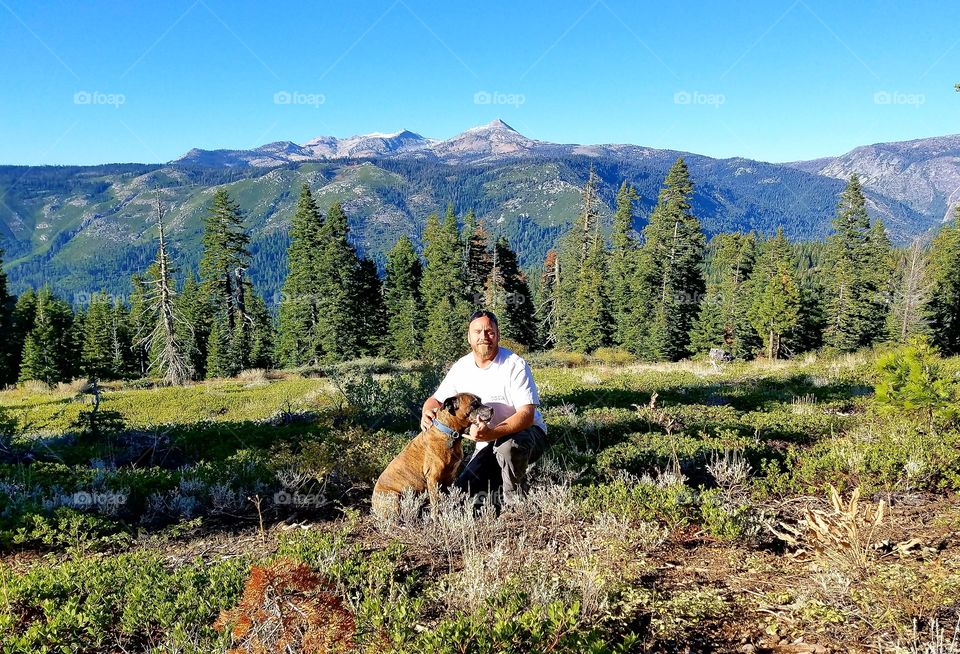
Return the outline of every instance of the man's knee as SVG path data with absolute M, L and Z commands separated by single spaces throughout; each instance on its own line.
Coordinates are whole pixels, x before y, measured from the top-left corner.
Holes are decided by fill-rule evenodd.
M 545 433 L 538 427 L 532 426 L 527 429 L 516 433 L 494 449 L 499 458 L 520 458 L 532 462 L 542 455 L 546 447 Z

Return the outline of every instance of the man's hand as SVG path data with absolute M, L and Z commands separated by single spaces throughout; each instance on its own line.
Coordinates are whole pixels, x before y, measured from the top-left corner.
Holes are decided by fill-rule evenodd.
M 490 442 L 528 428 L 534 423 L 535 405 L 522 405 L 516 413 L 494 426 L 485 423 L 481 424 L 472 424 L 469 431 L 464 437 L 477 442 Z
M 438 411 L 439 406 L 429 407 L 425 405 L 422 412 L 420 427 L 423 432 L 429 429 Z
M 485 442 L 495 440 L 499 437 L 487 423 L 472 423 L 468 432 L 464 437 L 477 442 Z

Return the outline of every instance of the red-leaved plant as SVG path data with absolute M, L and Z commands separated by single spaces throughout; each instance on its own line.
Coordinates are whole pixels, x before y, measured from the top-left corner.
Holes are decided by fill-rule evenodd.
M 330 582 L 314 572 L 307 565 L 284 559 L 267 566 L 253 566 L 239 603 L 234 609 L 222 611 L 213 626 L 220 631 L 229 630 L 233 646 L 227 654 L 255 654 L 298 653 L 323 654 L 349 651 L 354 644 L 355 622 L 353 614 L 336 594 Z

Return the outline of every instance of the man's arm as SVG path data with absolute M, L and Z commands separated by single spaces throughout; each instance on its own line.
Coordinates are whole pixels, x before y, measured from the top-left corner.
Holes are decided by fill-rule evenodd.
M 534 424 L 536 406 L 532 404 L 519 406 L 515 413 L 494 427 L 471 425 L 470 430 L 466 437 L 477 442 L 487 442 L 496 440 L 502 437 L 510 435 L 528 428 Z
M 443 404 L 431 395 L 424 403 L 422 410 L 420 427 L 423 431 L 427 430 L 431 425 L 433 420 L 436 415 L 438 410 Z

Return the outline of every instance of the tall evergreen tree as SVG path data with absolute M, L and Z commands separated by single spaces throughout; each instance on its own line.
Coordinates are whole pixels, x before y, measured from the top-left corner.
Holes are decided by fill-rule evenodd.
M 650 322 L 641 352 L 646 358 L 676 360 L 689 355 L 689 333 L 699 310 L 699 303 L 705 289 L 703 270 L 705 239 L 698 220 L 690 211 L 693 186 L 686 164 L 681 156 L 669 171 L 658 197 L 658 201 L 643 232 L 639 276 L 650 301 L 644 312 Z
M 209 332 L 211 324 L 210 306 L 203 295 L 201 287 L 192 269 L 187 268 L 181 290 L 174 298 L 175 312 L 183 318 L 180 327 L 179 340 L 189 360 L 190 366 L 194 371 L 195 378 L 201 379 L 206 377 L 207 344 L 209 339 Z M 132 314 L 137 314 L 132 309 Z
M 758 344 L 756 334 L 747 314 L 751 303 L 747 290 L 749 278 L 753 270 L 756 252 L 756 239 L 753 232 L 747 233 L 718 233 L 711 241 L 709 249 L 712 253 L 708 267 L 706 295 L 691 333 L 691 351 L 696 352 L 705 352 L 713 348 L 721 348 L 736 358 L 750 358 Z
M 883 234 L 882 223 L 872 230 L 858 175 L 853 174 L 841 197 L 833 224 L 835 232 L 828 238 L 828 305 L 829 323 L 824 334 L 827 344 L 843 351 L 850 351 L 872 343 L 882 335 L 887 309 L 882 299 L 881 272 L 889 273 L 889 242 Z M 886 271 L 878 270 L 886 264 Z
M 781 227 L 774 238 L 764 243 L 761 255 L 751 276 L 750 283 L 751 304 L 749 310 L 749 318 L 758 335 L 764 340 L 768 359 L 775 359 L 779 357 L 782 335 L 796 326 L 800 307 L 800 294 L 790 245 L 785 238 Z
M 487 281 L 492 269 L 492 263 L 490 247 L 490 237 L 482 223 L 478 222 L 472 210 L 469 210 L 464 220 L 462 239 L 464 246 L 464 270 L 465 290 L 464 294 L 474 310 L 484 308 Z
M 863 317 L 864 333 L 861 338 L 862 344 L 867 345 L 883 340 L 888 334 L 887 323 L 891 310 L 897 258 L 882 219 L 878 217 L 871 224 L 866 235 L 863 258 L 864 298 L 864 313 Z
M 420 289 L 422 273 L 422 265 L 410 239 L 403 234 L 387 255 L 384 295 L 388 321 L 388 348 L 393 357 L 402 360 L 419 358 L 423 352 L 422 329 L 423 322 Z
M 41 381 L 49 385 L 71 379 L 78 358 L 74 331 L 74 317 L 69 305 L 54 296 L 50 288 L 45 286 L 36 295 L 34 322 L 25 340 L 19 381 L 36 380 Z
M 12 330 L 9 347 L 12 353 L 12 359 L 10 376 L 14 382 L 19 379 L 24 348 L 27 336 L 35 325 L 37 293 L 31 288 L 27 288 L 24 292 L 19 295 L 14 306 L 12 318 Z
M 638 307 L 637 278 L 638 243 L 633 236 L 633 224 L 634 202 L 639 198 L 635 189 L 624 181 L 617 194 L 611 241 L 612 246 L 607 269 L 608 279 L 606 284 L 610 301 L 610 312 L 612 320 L 612 341 L 619 346 L 630 348 L 638 339 L 637 327 L 639 322 L 645 319 Z
M 208 345 L 207 360 L 208 367 L 212 363 L 219 373 L 226 371 L 238 371 L 244 367 L 245 361 L 228 361 L 230 355 L 244 351 L 241 345 L 231 346 L 233 339 L 245 340 L 249 317 L 245 309 L 245 285 L 249 283 L 245 274 L 250 262 L 250 254 L 248 250 L 249 238 L 243 226 L 243 219 L 239 205 L 232 200 L 225 189 L 221 188 L 215 192 L 210 210 L 206 218 L 203 239 L 203 253 L 200 263 L 201 292 L 208 305 L 208 323 L 200 326 L 201 332 L 206 332 L 209 327 L 212 340 L 213 326 L 217 326 L 217 339 L 226 338 L 226 347 L 219 343 L 215 357 L 211 357 Z
M 421 290 L 427 321 L 424 337 L 424 348 L 426 357 L 435 362 L 449 363 L 463 354 L 466 348 L 466 321 L 470 313 L 470 304 L 463 295 L 464 281 L 463 245 L 460 241 L 456 218 L 451 204 L 442 223 L 434 213 L 428 216 L 424 234 L 424 256 L 426 263 L 422 279 Z
M 308 185 L 304 183 L 301 188 L 300 195 L 292 223 L 290 234 L 291 241 L 288 250 L 288 273 L 284 282 L 279 311 L 279 321 L 277 351 L 280 366 L 291 367 L 316 363 L 321 357 L 319 334 L 320 313 L 318 267 L 318 257 L 322 250 L 321 233 L 323 226 L 323 218 L 317 207 Z
M 118 367 L 114 327 L 114 310 L 109 298 L 105 292 L 92 294 L 86 313 L 86 319 L 84 325 L 84 337 L 81 355 L 82 361 L 82 371 L 87 375 L 100 380 L 118 379 L 123 373 L 122 367 Z
M 960 354 L 960 262 L 960 205 L 956 208 L 954 222 L 943 227 L 933 240 L 930 248 L 929 275 L 931 290 L 928 314 L 934 342 L 945 355 Z
M 557 285 L 554 291 L 553 309 L 556 313 L 556 343 L 559 348 L 583 352 L 589 352 L 607 343 L 609 336 L 609 310 L 606 283 L 606 253 L 600 228 L 600 212 L 599 181 L 592 167 L 582 194 L 582 207 L 580 215 L 563 238 L 558 253 Z
M 16 298 L 10 295 L 7 285 L 7 277 L 3 267 L 3 257 L 4 251 L 0 247 L 0 332 L 3 336 L 0 340 L 0 388 L 7 384 L 15 382 L 17 377 L 17 366 L 18 354 L 16 350 L 17 343 L 13 336 L 15 331 L 14 320 L 14 314 Z
M 782 336 L 782 345 L 790 351 L 796 353 L 814 350 L 822 346 L 825 331 L 827 324 L 828 282 L 826 278 L 825 265 L 827 246 L 821 242 L 796 243 L 793 248 L 795 261 L 797 262 L 796 273 L 799 284 L 801 305 L 797 325 Z
M 359 293 L 360 260 L 349 240 L 348 220 L 339 202 L 335 202 L 329 210 L 320 233 L 321 247 L 317 261 L 318 295 L 318 341 L 324 360 L 332 362 L 347 360 L 358 356 L 361 349 L 363 324 L 359 317 L 362 313 L 364 300 Z
M 242 364 L 236 360 L 234 356 L 233 345 L 236 334 L 231 331 L 224 312 L 215 315 L 211 324 L 207 347 L 207 353 L 205 365 L 207 379 L 214 378 L 231 377 L 237 375 L 243 368 Z M 242 331 L 240 335 L 242 340 Z
M 506 238 L 501 236 L 495 244 L 492 259 L 491 273 L 488 277 L 487 305 L 498 317 L 501 335 L 528 348 L 536 344 L 536 323 L 535 310 L 526 276 L 519 266 L 516 254 L 510 247 Z
M 111 343 L 111 352 L 114 368 L 117 372 L 118 377 L 128 377 L 133 371 L 133 350 L 130 329 L 130 311 L 125 302 L 120 298 L 115 298 L 111 313 L 110 337 Z
M 579 270 L 574 291 L 572 312 L 567 320 L 571 349 L 580 352 L 591 352 L 609 343 L 609 326 L 610 322 L 606 292 L 606 254 L 602 237 L 597 229 L 584 261 Z
M 387 316 L 382 283 L 378 275 L 376 265 L 371 259 L 363 258 L 359 261 L 356 297 L 358 301 L 357 316 L 359 331 L 359 354 L 366 356 L 379 356 L 387 350 Z
M 255 368 L 273 368 L 275 364 L 274 354 L 275 350 L 275 337 L 273 321 L 267 309 L 264 299 L 255 290 L 252 285 L 247 285 L 245 289 L 245 305 L 248 317 L 246 332 L 243 336 L 248 349 L 244 359 L 245 366 Z

